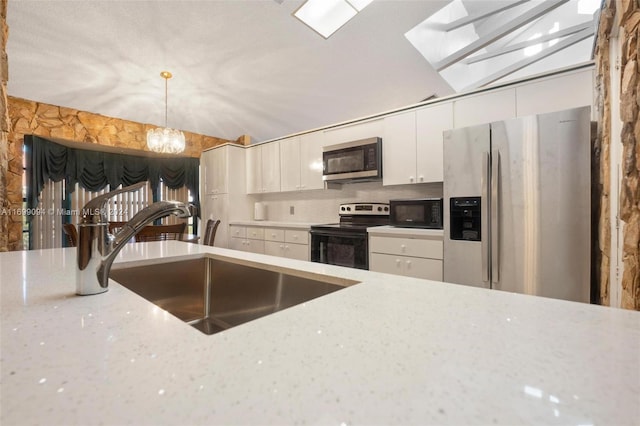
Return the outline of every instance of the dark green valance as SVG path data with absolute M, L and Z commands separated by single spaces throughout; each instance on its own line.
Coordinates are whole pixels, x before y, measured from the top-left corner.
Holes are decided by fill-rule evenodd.
M 177 189 L 186 186 L 191 192 L 194 199 L 193 203 L 199 208 L 199 159 L 188 157 L 149 157 L 71 148 L 37 136 L 25 135 L 24 140 L 26 148 L 27 185 L 27 208 L 36 209 L 40 194 L 47 180 L 58 182 L 65 178 L 67 194 L 73 192 L 76 183 L 90 191 L 99 191 L 109 185 L 110 189 L 114 189 L 121 185 L 126 186 L 145 181 L 150 181 L 152 190 L 157 194 L 161 179 L 170 189 Z

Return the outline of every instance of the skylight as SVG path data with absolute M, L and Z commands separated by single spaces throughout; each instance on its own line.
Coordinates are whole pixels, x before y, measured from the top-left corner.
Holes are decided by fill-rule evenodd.
M 294 16 L 325 38 L 329 37 L 369 4 L 373 0 L 307 0 L 294 14 Z

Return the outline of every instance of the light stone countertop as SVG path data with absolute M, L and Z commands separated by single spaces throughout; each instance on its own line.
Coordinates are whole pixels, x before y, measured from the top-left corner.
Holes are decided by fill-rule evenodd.
M 421 280 L 171 241 L 129 244 L 117 261 L 134 265 L 207 255 L 240 263 L 298 269 L 307 274 L 324 274 L 362 282 L 334 293 L 211 336 L 203 334 L 111 280 L 108 293 L 82 297 L 74 295 L 75 249 L 58 249 L 0 254 L 1 338 L 0 425 L 109 425 L 316 424 L 345 425 L 395 424 L 495 424 L 632 425 L 640 419 L 640 313 L 589 305 Z
M 266 221 L 262 221 L 249 220 L 245 221 L 232 221 L 228 224 L 231 226 L 255 226 L 262 227 L 285 228 L 308 229 L 312 226 L 318 224 L 316 223 L 292 222 Z

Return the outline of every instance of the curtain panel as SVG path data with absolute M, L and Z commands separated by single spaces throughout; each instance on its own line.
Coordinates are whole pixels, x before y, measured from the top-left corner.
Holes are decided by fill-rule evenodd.
M 108 185 L 113 190 L 121 185 L 126 186 L 149 180 L 153 191 L 157 193 L 161 180 L 168 188 L 177 189 L 185 186 L 190 190 L 199 213 L 199 159 L 188 157 L 148 157 L 71 148 L 34 135 L 25 135 L 24 140 L 26 148 L 27 198 L 27 207 L 31 212 L 37 207 L 42 189 L 48 180 L 58 182 L 65 179 L 67 193 L 72 193 L 77 183 L 88 191 L 100 191 Z

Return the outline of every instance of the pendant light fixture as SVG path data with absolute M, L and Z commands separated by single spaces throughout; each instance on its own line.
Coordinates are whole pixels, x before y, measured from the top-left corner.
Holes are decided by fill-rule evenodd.
M 160 76 L 165 79 L 165 127 L 161 128 L 151 129 L 147 131 L 147 145 L 150 150 L 155 152 L 175 154 L 183 152 L 185 148 L 185 136 L 181 131 L 167 127 L 168 95 L 168 79 L 172 78 L 172 74 L 168 71 L 161 71 Z

